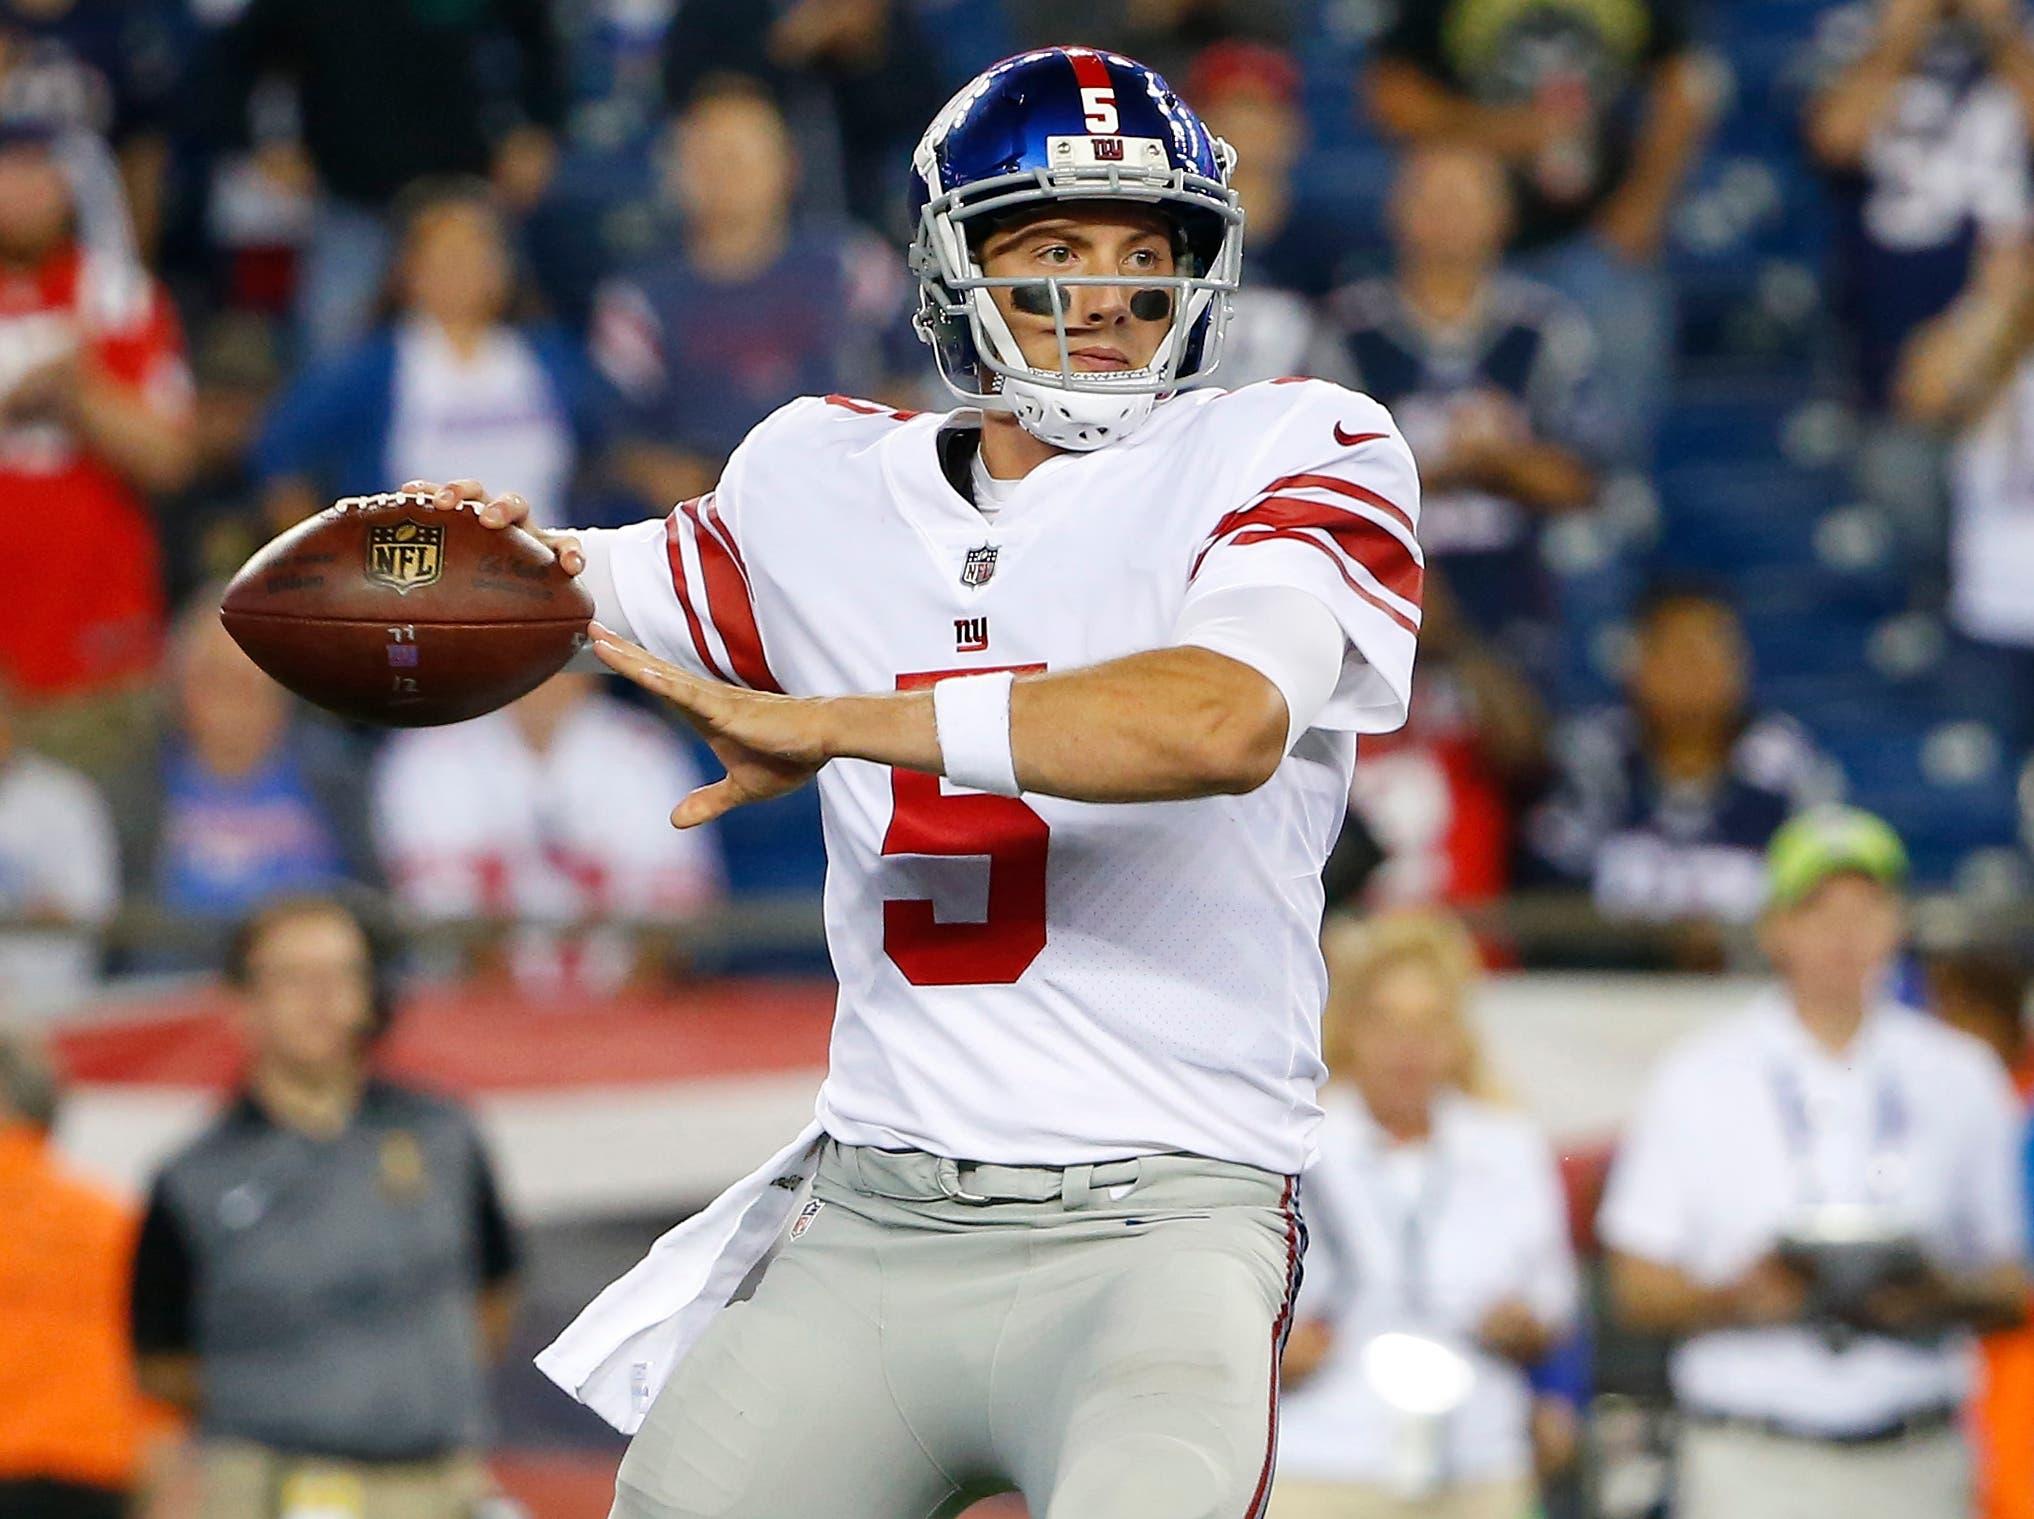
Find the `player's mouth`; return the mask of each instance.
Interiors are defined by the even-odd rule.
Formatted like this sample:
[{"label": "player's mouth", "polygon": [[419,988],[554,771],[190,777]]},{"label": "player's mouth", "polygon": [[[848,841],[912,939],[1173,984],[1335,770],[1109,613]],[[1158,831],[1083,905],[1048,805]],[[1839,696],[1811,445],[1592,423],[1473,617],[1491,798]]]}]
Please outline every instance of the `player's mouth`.
[{"label": "player's mouth", "polygon": [[1069,360],[1073,368],[1090,372],[1124,370],[1136,367],[1125,352],[1113,346],[1101,345],[1085,345],[1069,349]]}]

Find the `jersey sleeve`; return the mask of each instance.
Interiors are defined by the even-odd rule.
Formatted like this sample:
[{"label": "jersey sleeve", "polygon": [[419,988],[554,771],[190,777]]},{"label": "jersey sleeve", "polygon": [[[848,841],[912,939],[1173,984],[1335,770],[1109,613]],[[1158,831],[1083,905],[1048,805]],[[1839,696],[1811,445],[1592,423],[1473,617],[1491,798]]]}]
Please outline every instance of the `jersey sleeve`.
[{"label": "jersey sleeve", "polygon": [[1283,586],[1305,590],[1332,610],[1346,640],[1340,679],[1313,726],[1360,733],[1391,732],[1406,720],[1421,611],[1424,559],[1417,537],[1419,482],[1410,450],[1380,403],[1331,384],[1312,380],[1295,386],[1296,402],[1277,424],[1268,445],[1257,450],[1249,467],[1253,477],[1200,543],[1190,564],[1187,603],[1239,586]]},{"label": "jersey sleeve", "polygon": [[612,567],[616,596],[631,629],[648,650],[702,677],[776,693],[782,689],[770,667],[740,534],[748,460],[784,410],[755,428],[731,457],[714,492],[677,504],[665,519],[634,524],[615,533]]}]

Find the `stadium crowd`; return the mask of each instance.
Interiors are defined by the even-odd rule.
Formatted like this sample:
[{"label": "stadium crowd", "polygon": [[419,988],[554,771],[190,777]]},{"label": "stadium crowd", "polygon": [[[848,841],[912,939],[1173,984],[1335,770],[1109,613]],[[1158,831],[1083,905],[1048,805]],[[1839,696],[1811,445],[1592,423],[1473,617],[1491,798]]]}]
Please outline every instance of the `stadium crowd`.
[{"label": "stadium crowd", "polygon": [[[1379,1164],[1320,1184],[1356,1240],[1413,1240],[1389,1260],[1325,1254],[1296,1343],[1290,1514],[1511,1518],[1573,1463],[1592,1336],[1546,1142],[1507,1113],[1460,1025],[1476,962],[1746,968],[1791,854],[1769,846],[1789,819],[1847,795],[1898,825],[1918,888],[2011,907],[2034,896],[2022,811],[2034,813],[2034,48],[2016,0],[1395,0],[0,0],[0,495],[26,566],[0,605],[0,996],[14,1010],[63,1006],[121,974],[217,969],[234,925],[275,900],[355,885],[385,890],[411,921],[485,925],[446,944],[468,974],[597,992],[682,979],[687,962],[654,927],[744,896],[816,891],[822,860],[810,794],[682,836],[660,824],[711,758],[627,693],[576,673],[469,725],[388,736],[349,728],[284,696],[222,631],[218,586],[262,540],[338,496],[465,476],[524,493],[545,523],[618,524],[705,490],[746,430],[793,396],[832,392],[944,408],[912,325],[903,194],[911,143],[953,87],[1022,46],[1078,39],[1154,63],[1238,150],[1248,252],[1222,385],[1313,372],[1389,404],[1421,462],[1428,607],[1411,722],[1364,747],[1330,889],[1344,908],[1470,912],[1477,938],[1432,915],[1333,938],[1331,1130]],[[1620,1324],[1694,1339],[1674,1389],[1707,1422],[1689,1514],[1762,1519],[1749,1490],[1867,1478],[1894,1503],[1962,1481],[1958,1375],[1901,1340],[1831,1433],[1828,1357],[1799,1273],[1770,1254],[1787,1200],[1744,1203],[1675,1170],[1713,1137],[1687,1111],[1757,1064],[1715,1046],[1664,1073],[1603,1219]],[[2022,1162],[1996,1074],[1873,1012],[1867,1030],[1895,1067],[1939,1060],[1977,1118],[1926,1155],[1929,1214],[1970,1270],[1928,1302],[1845,1319],[1850,1335],[2009,1323],[2025,1248]],[[189,1242],[172,1214],[205,1180],[198,1150],[164,1173],[146,1226],[39,1167],[52,1090],[24,1056],[0,1050],[0,1188],[37,1186],[47,1228],[108,1264],[143,1241],[133,1329],[154,1360],[195,1354]],[[1884,1117],[1875,1089],[1771,1010],[1735,1037],[1799,1073],[1807,1127],[1731,1164],[1808,1173],[1847,1200],[1929,1112]],[[1434,1454],[1415,1433],[1354,1453],[1320,1430],[1390,1424],[1334,1342],[1435,1313],[1479,1348],[1466,1450]],[[2016,957],[1961,952],[1900,973],[1903,995],[1986,1037],[2028,1091]],[[2000,1343],[1986,1444],[1988,1519],[2034,1514],[2034,1386],[2026,1344]],[[0,1446],[0,1516],[65,1513],[30,1476],[112,1491],[132,1482],[146,1411],[54,1472]],[[430,1114],[475,1177],[460,1240],[480,1297],[509,1280],[515,1254],[464,1119]],[[1479,913],[1540,890],[1657,934],[1550,946]],[[51,1292],[28,1249],[0,1248],[0,1289]],[[100,1313],[80,1376],[131,1377]],[[296,1127],[372,1125],[407,1098],[370,1089],[357,1109]],[[230,1113],[206,1144],[267,1142],[253,1111]],[[1910,875],[1826,844],[1887,893]],[[1819,1462],[1790,1465],[1802,1429],[1830,1432]],[[480,1338],[463,1297],[433,1332]],[[1814,928],[1796,926],[1782,969],[1813,961]],[[604,806],[587,809],[569,778],[599,772]]]}]

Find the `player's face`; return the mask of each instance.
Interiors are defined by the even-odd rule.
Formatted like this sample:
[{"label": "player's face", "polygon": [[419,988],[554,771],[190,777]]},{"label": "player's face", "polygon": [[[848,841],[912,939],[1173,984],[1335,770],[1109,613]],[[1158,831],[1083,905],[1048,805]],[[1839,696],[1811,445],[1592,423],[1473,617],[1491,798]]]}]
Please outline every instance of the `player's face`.
[{"label": "player's face", "polygon": [[1860,872],[1832,877],[1798,904],[1770,913],[1763,928],[1767,951],[1798,996],[1837,999],[1853,998],[1871,989],[1898,948],[1902,931],[1899,899],[1890,889]]},{"label": "player's face", "polygon": [[[1044,279],[1053,276],[1171,277],[1176,271],[1170,224],[1160,213],[1140,206],[1110,204],[1087,207],[1055,207],[1032,219],[990,233],[978,254],[986,276]],[[1139,291],[1133,286],[1063,286],[1069,364],[1076,373],[1141,369],[1151,362],[1172,324],[1173,300],[1166,289],[1163,311],[1140,317],[1132,308]],[[990,292],[1030,367],[1057,372],[1061,362],[1055,323],[1044,285],[1020,289],[997,287]],[[1140,309],[1157,303],[1137,300]]]},{"label": "player's face", "polygon": [[68,231],[71,209],[68,184],[53,155],[40,145],[17,145],[0,150],[0,259],[23,261],[44,257],[60,243]]},{"label": "player's face", "polygon": [[358,1059],[372,1021],[372,973],[369,946],[357,923],[339,911],[309,911],[282,918],[270,925],[250,952],[243,1022],[256,1060],[309,1080],[346,1072]]}]

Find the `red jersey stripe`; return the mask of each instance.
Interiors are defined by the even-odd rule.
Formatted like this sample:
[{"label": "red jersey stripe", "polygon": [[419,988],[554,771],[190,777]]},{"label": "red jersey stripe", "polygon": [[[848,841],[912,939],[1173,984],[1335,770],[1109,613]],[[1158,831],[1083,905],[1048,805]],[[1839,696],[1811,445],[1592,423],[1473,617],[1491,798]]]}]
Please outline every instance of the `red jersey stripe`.
[{"label": "red jersey stripe", "polygon": [[738,680],[753,689],[780,693],[781,688],[767,664],[745,575],[730,547],[708,524],[705,517],[711,509],[710,498],[686,503],[682,507],[695,526],[695,539],[706,587],[706,598],[713,626],[719,634]]},{"label": "red jersey stripe", "polygon": [[666,522],[667,554],[674,591],[684,616],[692,643],[706,669],[717,679],[731,683],[730,678],[717,662],[705,638],[700,619],[695,608],[683,557],[683,538],[686,532],[686,509],[695,503],[685,501],[673,509]]},{"label": "red jersey stripe", "polygon": [[[1393,532],[1365,516],[1302,498],[1274,496],[1224,516],[1194,562],[1189,575],[1197,573],[1207,554],[1224,538],[1250,527],[1279,530],[1316,529],[1325,533],[1344,554],[1362,566],[1389,592],[1416,606],[1422,601],[1424,571],[1419,561]],[[1261,541],[1262,533],[1234,541]]]},{"label": "red jersey stripe", "polygon": [[1286,528],[1252,528],[1239,533],[1235,540],[1239,545],[1274,539],[1287,539],[1309,545],[1330,559],[1351,591],[1407,631],[1417,636],[1420,626],[1395,605],[1373,592],[1349,573],[1338,550],[1306,530]]},{"label": "red jersey stripe", "polygon": [[1404,525],[1408,532],[1417,534],[1411,514],[1385,497],[1358,484],[1332,476],[1316,474],[1300,474],[1280,478],[1269,485],[1262,494],[1271,495],[1289,489],[1315,488],[1334,492],[1379,508],[1391,514]]}]

